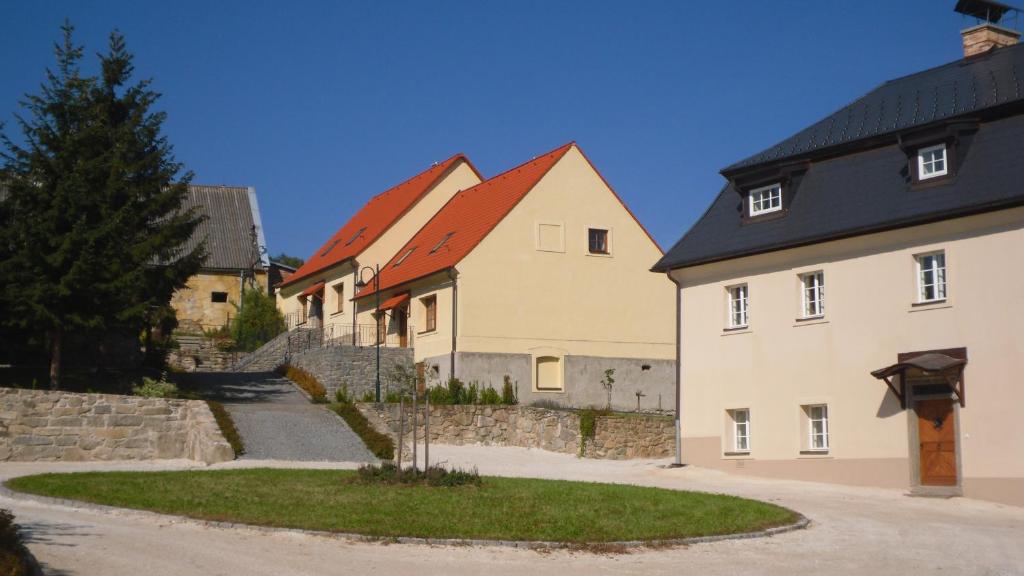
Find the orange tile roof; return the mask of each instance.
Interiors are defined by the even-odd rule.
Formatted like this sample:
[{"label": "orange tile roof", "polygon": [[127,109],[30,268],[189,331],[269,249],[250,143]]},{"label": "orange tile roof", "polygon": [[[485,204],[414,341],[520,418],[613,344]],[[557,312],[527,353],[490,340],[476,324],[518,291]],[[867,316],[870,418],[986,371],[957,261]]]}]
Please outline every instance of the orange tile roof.
[{"label": "orange tile roof", "polygon": [[[483,239],[576,143],[569,143],[457,194],[385,265],[380,268],[380,291],[453,267],[475,248]],[[361,298],[374,293],[374,284],[369,284],[355,296]]]},{"label": "orange tile roof", "polygon": [[325,269],[357,256],[377,239],[417,202],[439,179],[460,162],[465,162],[479,177],[479,173],[464,154],[458,154],[372,198],[339,230],[307,260],[304,264],[281,284],[288,285],[313,275]]}]

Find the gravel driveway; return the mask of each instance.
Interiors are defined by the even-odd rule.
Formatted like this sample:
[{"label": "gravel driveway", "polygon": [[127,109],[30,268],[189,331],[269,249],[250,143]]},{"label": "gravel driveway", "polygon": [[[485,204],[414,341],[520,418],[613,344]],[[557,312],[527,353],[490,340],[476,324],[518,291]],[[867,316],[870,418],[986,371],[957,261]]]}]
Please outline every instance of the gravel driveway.
[{"label": "gravel driveway", "polygon": [[[50,574],[161,575],[194,574],[398,574],[580,576],[612,574],[672,575],[746,575],[838,574],[861,575],[945,574],[998,576],[1024,574],[1024,509],[963,498],[947,499],[909,498],[899,490],[860,488],[824,484],[743,477],[700,468],[663,469],[664,460],[602,461],[519,448],[431,445],[431,456],[454,465],[478,467],[481,473],[616,482],[669,488],[722,492],[771,501],[795,509],[811,519],[809,528],[768,538],[724,541],[663,550],[643,550],[619,556],[565,551],[542,552],[491,547],[461,547],[355,542],[294,532],[212,527],[191,520],[149,516],[131,511],[107,512],[36,501],[29,497],[0,495],[0,508],[11,508],[29,533],[28,545]],[[20,474],[100,469],[203,468],[185,461],[104,463],[2,463],[0,480]],[[299,463],[241,460],[211,466],[217,468],[267,466],[352,468],[352,463]]]},{"label": "gravel driveway", "polygon": [[342,419],[321,405],[313,404],[289,381],[272,374],[250,373],[209,373],[193,375],[194,381],[224,405],[231,415],[244,441],[246,453],[242,458],[264,460],[373,462],[378,461]]}]

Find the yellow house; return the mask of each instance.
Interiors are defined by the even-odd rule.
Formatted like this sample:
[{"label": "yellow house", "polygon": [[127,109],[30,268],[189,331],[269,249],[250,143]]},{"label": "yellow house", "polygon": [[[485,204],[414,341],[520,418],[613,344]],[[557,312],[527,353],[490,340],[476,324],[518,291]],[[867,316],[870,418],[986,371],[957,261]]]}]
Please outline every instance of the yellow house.
[{"label": "yellow house", "polygon": [[440,163],[372,198],[297,270],[285,279],[277,288],[277,305],[286,318],[289,329],[300,327],[313,329],[325,339],[355,345],[373,345],[375,336],[373,324],[359,325],[352,300],[360,270],[364,270],[364,277],[370,278],[375,267],[382,264],[455,194],[480,182],[480,174],[464,155],[458,154]]},{"label": "yellow house", "polygon": [[[963,31],[966,58],[884,84],[830,116],[770,148],[721,171],[728,182],[705,214],[654,267],[677,283],[682,332],[678,349],[681,388],[682,456],[685,462],[739,473],[853,484],[909,488],[914,493],[967,496],[1024,505],[1024,435],[1016,416],[1024,398],[1024,335],[1020,326],[1024,261],[1024,93],[1020,91],[1019,71],[1024,69],[1024,46],[1017,44],[1018,33],[988,23]],[[986,90],[971,91],[983,77]]]},{"label": "yellow house", "polygon": [[205,241],[208,255],[199,273],[188,280],[187,285],[173,294],[170,304],[176,313],[180,329],[186,331],[215,329],[225,326],[235,314],[243,286],[268,290],[267,272],[270,265],[265,253],[266,244],[255,189],[251,187],[190,185],[184,207],[195,208],[206,217],[186,246],[186,250],[191,250]]},{"label": "yellow house", "polygon": [[618,409],[670,409],[674,400],[674,321],[663,313],[672,304],[674,287],[662,277],[647,274],[647,264],[662,255],[660,248],[573,142],[454,195],[417,233],[395,250],[380,270],[379,285],[369,281],[355,297],[360,326],[380,322],[386,344],[398,338],[413,345],[415,357],[441,382],[453,375],[467,383],[474,381],[500,389],[506,376],[517,386],[521,404],[544,400],[570,406],[605,405],[609,397],[601,382],[607,369],[615,369],[611,402]]}]

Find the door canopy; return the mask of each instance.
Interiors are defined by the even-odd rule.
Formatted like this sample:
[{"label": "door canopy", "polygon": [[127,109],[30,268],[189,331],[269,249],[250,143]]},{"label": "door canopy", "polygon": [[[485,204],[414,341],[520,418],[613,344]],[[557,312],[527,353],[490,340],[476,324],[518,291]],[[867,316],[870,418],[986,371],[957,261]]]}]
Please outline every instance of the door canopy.
[{"label": "door canopy", "polygon": [[[906,371],[915,370],[926,376],[939,376],[946,379],[962,407],[965,406],[964,383],[964,370],[967,363],[966,347],[952,349],[905,353],[898,354],[898,363],[870,372],[875,378],[883,380],[898,398],[902,408],[906,409]],[[898,387],[893,381],[894,376],[899,376]]]}]

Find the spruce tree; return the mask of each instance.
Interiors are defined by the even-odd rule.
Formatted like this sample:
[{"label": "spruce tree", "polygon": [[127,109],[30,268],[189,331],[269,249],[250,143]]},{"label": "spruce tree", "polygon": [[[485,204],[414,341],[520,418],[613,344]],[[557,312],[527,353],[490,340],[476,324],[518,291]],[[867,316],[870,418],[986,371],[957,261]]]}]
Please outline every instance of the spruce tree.
[{"label": "spruce tree", "polygon": [[0,320],[12,327],[36,331],[45,336],[49,346],[51,388],[59,385],[64,344],[69,333],[98,336],[115,333],[136,334],[167,308],[172,293],[199,269],[205,254],[203,245],[188,252],[183,247],[198,225],[201,216],[182,207],[191,175],[174,159],[172,147],[160,130],[166,114],[151,110],[159,97],[148,80],[132,82],[133,64],[120,32],[111,33],[107,54],[99,56],[100,76],[83,76],[79,65],[84,51],[73,42],[73,27],[65,22],[62,43],[55,46],[57,71],[48,70],[39,94],[28,94],[21,103],[28,116],[16,116],[25,144],[3,137],[7,195],[0,217],[3,228],[0,252],[0,274],[5,280],[0,296]]}]

